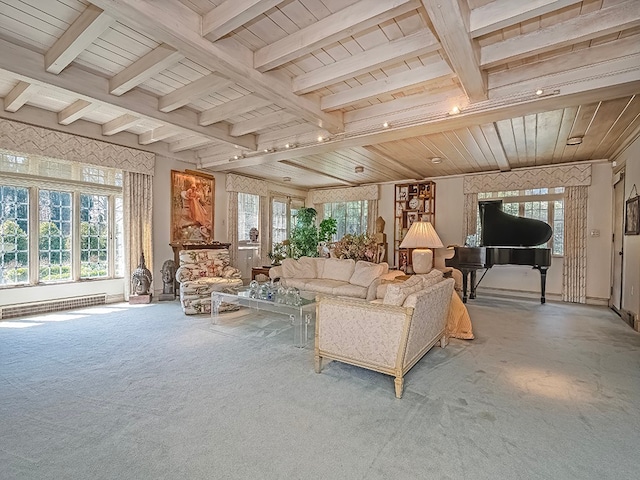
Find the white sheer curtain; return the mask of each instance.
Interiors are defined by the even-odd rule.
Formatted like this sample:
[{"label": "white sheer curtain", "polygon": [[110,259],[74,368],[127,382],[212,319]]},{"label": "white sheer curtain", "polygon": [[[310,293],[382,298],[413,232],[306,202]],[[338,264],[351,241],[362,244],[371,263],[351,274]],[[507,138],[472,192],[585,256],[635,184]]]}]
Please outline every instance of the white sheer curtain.
[{"label": "white sheer curtain", "polygon": [[260,243],[260,249],[261,265],[266,265],[269,263],[267,255],[271,249],[270,242],[270,236],[271,226],[269,212],[270,208],[269,197],[261,195],[259,198],[260,205],[259,207],[260,211],[259,228],[260,235],[259,239]]},{"label": "white sheer curtain", "polygon": [[587,227],[587,186],[572,186],[565,188],[564,203],[564,255],[562,300],[567,302],[586,303],[586,268],[587,264],[586,251]]},{"label": "white sheer curtain", "polygon": [[131,275],[138,265],[141,253],[144,253],[146,266],[153,273],[153,234],[152,229],[153,207],[153,177],[147,174],[123,171],[123,195],[125,262],[125,273],[124,292],[125,300],[128,300],[131,290]]}]

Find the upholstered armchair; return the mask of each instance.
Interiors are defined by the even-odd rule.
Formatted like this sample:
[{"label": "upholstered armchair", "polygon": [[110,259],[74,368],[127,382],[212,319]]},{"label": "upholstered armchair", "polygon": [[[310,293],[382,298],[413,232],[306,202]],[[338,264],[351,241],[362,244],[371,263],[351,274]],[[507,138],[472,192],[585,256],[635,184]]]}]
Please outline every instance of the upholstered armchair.
[{"label": "upholstered armchair", "polygon": [[446,327],[453,295],[454,279],[442,279],[442,275],[433,275],[426,279],[414,275],[411,282],[389,287],[398,291],[388,293],[384,303],[378,303],[340,297],[320,297],[317,306],[315,356],[316,373],[320,373],[323,359],[331,359],[394,376],[396,397],[401,399],[404,383],[404,376],[438,341],[443,348],[448,343]]},{"label": "upholstered armchair", "polygon": [[226,288],[242,286],[241,272],[237,268],[230,266],[229,253],[228,249],[201,249],[199,250],[183,250],[179,252],[179,261],[180,265],[176,273],[176,279],[180,284],[179,292],[181,305],[185,314],[211,313],[211,292],[220,291]]}]

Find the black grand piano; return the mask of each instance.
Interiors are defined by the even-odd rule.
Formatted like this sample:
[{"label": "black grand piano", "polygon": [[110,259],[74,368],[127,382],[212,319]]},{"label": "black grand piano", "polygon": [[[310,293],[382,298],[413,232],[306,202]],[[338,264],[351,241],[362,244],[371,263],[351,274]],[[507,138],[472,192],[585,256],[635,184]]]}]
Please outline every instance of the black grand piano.
[{"label": "black grand piano", "polygon": [[463,302],[467,302],[468,277],[470,277],[469,299],[475,298],[476,292],[476,270],[481,269],[488,269],[495,265],[527,265],[539,270],[541,278],[541,303],[545,304],[546,273],[551,263],[551,250],[547,248],[532,248],[546,242],[552,237],[552,231],[551,226],[542,221],[520,217],[508,214],[502,211],[502,200],[479,201],[479,207],[481,226],[480,247],[455,247],[455,253],[453,257],[445,260],[446,266],[457,268],[463,273]]}]

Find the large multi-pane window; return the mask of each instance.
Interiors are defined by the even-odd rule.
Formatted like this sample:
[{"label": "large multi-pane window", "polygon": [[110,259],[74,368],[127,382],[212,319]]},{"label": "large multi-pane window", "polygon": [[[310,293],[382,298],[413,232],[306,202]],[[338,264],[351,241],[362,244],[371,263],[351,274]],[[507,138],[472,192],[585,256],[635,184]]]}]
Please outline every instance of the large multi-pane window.
[{"label": "large multi-pane window", "polygon": [[[552,227],[553,235],[549,242],[540,246],[551,249],[553,255],[563,255],[564,233],[564,187],[544,188],[484,193],[478,193],[478,200],[502,199],[502,208],[504,212],[512,215],[544,221]],[[478,219],[477,239],[479,239],[481,225]]]},{"label": "large multi-pane window", "polygon": [[259,225],[259,196],[257,195],[244,193],[238,193],[238,241],[250,241],[250,232],[252,228],[258,229]]},{"label": "large multi-pane window", "polygon": [[0,185],[0,284],[7,283],[15,284],[27,282],[29,277],[29,197],[29,189],[8,185]]},{"label": "large multi-pane window", "polygon": [[324,218],[333,217],[337,222],[337,232],[334,236],[334,240],[338,240],[347,234],[351,234],[355,235],[367,232],[368,214],[368,201],[359,201],[328,203],[324,203]]},{"label": "large multi-pane window", "polygon": [[0,150],[0,286],[75,281],[85,278],[105,278],[122,277],[124,273],[124,254],[122,183],[122,172],[114,169],[84,165],[73,162],[36,156],[23,156]]},{"label": "large multi-pane window", "polygon": [[72,192],[40,189],[39,194],[39,241],[38,245],[39,259],[39,281],[72,280],[72,260],[71,256],[72,240]]}]

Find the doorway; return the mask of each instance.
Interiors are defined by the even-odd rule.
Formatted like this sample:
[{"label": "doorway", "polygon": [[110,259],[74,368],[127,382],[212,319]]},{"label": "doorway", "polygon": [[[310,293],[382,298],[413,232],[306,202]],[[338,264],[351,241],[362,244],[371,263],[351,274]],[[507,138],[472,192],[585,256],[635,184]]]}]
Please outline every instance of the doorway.
[{"label": "doorway", "polygon": [[614,208],[613,217],[614,221],[613,228],[613,235],[612,264],[613,266],[611,295],[609,303],[610,307],[619,314],[621,314],[621,307],[623,287],[623,261],[624,209],[625,204],[624,197],[624,169],[614,176]]}]

